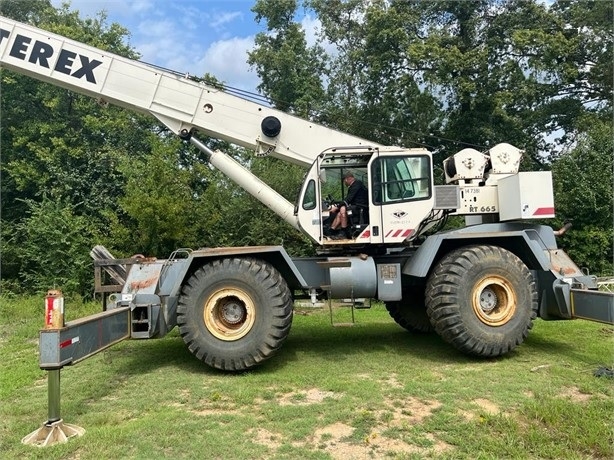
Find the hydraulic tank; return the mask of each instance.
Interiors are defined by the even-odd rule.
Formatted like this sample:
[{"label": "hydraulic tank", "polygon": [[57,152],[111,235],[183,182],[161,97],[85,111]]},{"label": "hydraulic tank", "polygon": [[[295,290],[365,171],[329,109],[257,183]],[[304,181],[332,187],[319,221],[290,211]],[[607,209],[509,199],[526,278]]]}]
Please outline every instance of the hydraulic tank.
[{"label": "hydraulic tank", "polygon": [[[329,268],[330,276],[331,294],[333,298],[370,298],[375,296],[377,285],[376,266],[374,260],[370,257],[344,257],[342,266],[333,267]],[[334,262],[336,258],[328,258],[329,262]]]}]

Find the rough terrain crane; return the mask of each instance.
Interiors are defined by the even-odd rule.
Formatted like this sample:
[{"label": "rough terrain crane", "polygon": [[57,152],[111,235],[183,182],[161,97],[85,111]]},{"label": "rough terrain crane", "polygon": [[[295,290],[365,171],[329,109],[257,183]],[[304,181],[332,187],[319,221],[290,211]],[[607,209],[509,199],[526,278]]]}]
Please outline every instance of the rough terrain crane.
[{"label": "rough terrain crane", "polygon": [[[206,155],[207,161],[312,240],[318,255],[294,259],[280,246],[178,249],[168,259],[142,258],[95,260],[97,291],[105,293],[105,312],[88,321],[77,321],[40,335],[41,368],[54,369],[76,362],[123,338],[161,338],[176,326],[193,355],[212,367],[225,370],[246,370],[259,364],[279,351],[291,328],[294,299],[375,299],[384,302],[392,318],[406,330],[434,331],[463,353],[491,358],[509,352],[524,341],[535,319],[570,319],[577,317],[612,323],[614,309],[612,297],[598,292],[595,278],[584,274],[557,244],[554,229],[531,221],[555,216],[550,172],[518,172],[523,150],[502,143],[485,152],[466,148],[444,160],[445,185],[434,185],[432,157],[430,151],[380,145],[229,94],[221,89],[189,77],[126,58],[0,16],[0,66],[90,96],[102,102],[150,114]],[[252,149],[256,157],[268,155],[307,167],[305,179],[295,204],[288,201],[236,161],[221,151],[212,151],[196,137],[201,133]],[[343,198],[342,176],[349,171],[368,187],[369,205],[352,211],[348,238],[331,240],[325,236],[329,194]],[[465,215],[466,227],[445,231],[437,230],[448,215]],[[111,275],[115,284],[103,284],[103,277]]]}]

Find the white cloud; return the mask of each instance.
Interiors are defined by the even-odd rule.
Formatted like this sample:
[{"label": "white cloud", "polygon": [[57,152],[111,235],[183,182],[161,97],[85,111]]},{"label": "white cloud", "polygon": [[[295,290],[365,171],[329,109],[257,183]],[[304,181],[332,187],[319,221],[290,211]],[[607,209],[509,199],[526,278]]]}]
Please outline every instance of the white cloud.
[{"label": "white cloud", "polygon": [[248,56],[247,53],[254,47],[254,36],[247,37],[235,37],[225,40],[220,40],[213,43],[208,47],[199,63],[201,75],[208,72],[231,86],[236,87],[250,91],[254,91],[259,82],[259,80],[255,73],[251,71],[247,61]]},{"label": "white cloud", "polygon": [[156,21],[154,20],[146,20],[139,23],[137,28],[138,33],[146,37],[170,37],[176,32],[178,28],[177,23],[167,20]]},{"label": "white cloud", "polygon": [[[305,38],[308,46],[313,46],[318,42],[322,27],[321,20],[308,14],[301,19],[300,23],[305,33]],[[328,55],[335,56],[338,54],[337,46],[325,40],[318,43],[320,44]]]},{"label": "white cloud", "polygon": [[153,2],[150,0],[135,0],[127,5],[127,9],[134,13],[142,13],[153,9]]},{"label": "white cloud", "polygon": [[[78,10],[82,17],[92,17],[101,11],[105,11],[110,15],[117,17],[129,17],[135,14],[140,14],[145,13],[154,9],[155,0],[70,0],[70,10]],[[60,8],[67,0],[51,0],[52,7]]]},{"label": "white cloud", "polygon": [[312,46],[316,43],[318,39],[318,35],[321,30],[321,23],[319,19],[310,15],[305,15],[300,22],[302,27],[305,32],[305,36],[306,40],[308,46]]},{"label": "white cloud", "polygon": [[[142,61],[180,72],[185,72],[199,76],[207,72],[230,85],[253,92],[260,81],[254,73],[250,71],[247,62],[247,53],[254,45],[253,35],[255,27],[249,13],[250,2],[235,2],[207,1],[129,0],[71,0],[71,9],[78,9],[82,17],[93,16],[102,10],[106,11],[110,22],[118,22],[130,31],[130,45],[141,54]],[[54,7],[60,7],[64,0],[51,0]]]},{"label": "white cloud", "polygon": [[236,19],[244,17],[241,12],[236,11],[234,12],[228,12],[219,14],[214,16],[214,20],[211,22],[211,26],[217,30],[221,30],[225,25],[232,22]]}]

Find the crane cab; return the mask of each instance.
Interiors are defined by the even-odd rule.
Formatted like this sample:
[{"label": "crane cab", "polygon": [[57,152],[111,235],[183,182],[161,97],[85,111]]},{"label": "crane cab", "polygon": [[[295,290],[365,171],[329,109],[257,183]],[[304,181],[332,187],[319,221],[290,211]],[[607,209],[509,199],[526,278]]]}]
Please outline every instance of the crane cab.
[{"label": "crane cab", "polygon": [[[324,246],[379,244],[400,244],[414,238],[419,232],[423,223],[432,212],[434,202],[432,156],[426,149],[418,149],[356,147],[328,149],[318,156],[307,173],[297,204],[296,213],[300,228],[316,242]],[[331,201],[343,201],[348,193],[342,180],[346,172],[350,172],[368,188],[368,209],[355,210],[349,217],[350,237],[345,239],[331,239],[325,236],[325,228],[330,218],[329,209]]]}]

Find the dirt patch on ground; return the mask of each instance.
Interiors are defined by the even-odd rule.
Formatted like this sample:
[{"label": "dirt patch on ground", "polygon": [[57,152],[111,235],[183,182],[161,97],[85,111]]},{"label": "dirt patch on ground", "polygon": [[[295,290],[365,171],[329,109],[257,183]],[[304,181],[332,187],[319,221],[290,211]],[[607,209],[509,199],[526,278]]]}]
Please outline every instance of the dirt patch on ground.
[{"label": "dirt patch on ground", "polygon": [[375,412],[375,414],[378,420],[386,420],[386,428],[395,427],[415,425],[423,422],[425,418],[429,417],[435,409],[441,407],[441,402],[429,400],[424,401],[413,397],[409,397],[402,400],[387,401],[384,408]]},{"label": "dirt patch on ground", "polygon": [[440,453],[452,449],[452,446],[440,440],[432,433],[428,433],[424,436],[432,443],[432,447],[423,447],[408,443],[398,439],[393,439],[386,436],[385,432],[392,428],[407,428],[420,424],[442,405],[440,402],[432,400],[422,400],[412,397],[401,400],[387,401],[384,408],[376,413],[378,420],[386,420],[385,424],[381,422],[371,433],[366,442],[376,454],[383,455],[388,452],[425,455],[431,452]]},{"label": "dirt patch on ground", "polygon": [[452,449],[452,446],[438,439],[435,434],[429,433],[424,436],[432,443],[430,447],[419,446],[394,437],[387,436],[386,432],[391,429],[406,428],[420,424],[442,405],[437,401],[425,401],[411,397],[401,400],[388,401],[383,409],[377,411],[373,414],[379,422],[368,435],[358,442],[351,439],[355,430],[352,426],[339,422],[316,430],[309,441],[317,448],[326,451],[333,459],[354,459],[359,460],[377,458],[401,454],[425,456],[431,453],[440,453]]},{"label": "dirt patch on ground", "polygon": [[472,401],[472,402],[478,409],[474,411],[470,410],[458,410],[458,414],[466,421],[472,421],[478,418],[480,413],[484,413],[488,415],[497,415],[501,413],[499,406],[487,399],[480,398]]},{"label": "dirt patch on ground", "polygon": [[299,406],[320,403],[327,399],[338,399],[342,397],[342,394],[336,393],[329,391],[320,390],[316,388],[314,388],[304,391],[298,391],[284,394],[278,397],[277,400],[278,404],[282,406],[294,405]]},{"label": "dirt patch on ground", "polygon": [[480,398],[472,401],[476,405],[484,412],[489,415],[497,415],[501,412],[499,407],[496,404],[489,400]]},{"label": "dirt patch on ground", "polygon": [[377,458],[392,453],[408,453],[418,452],[416,447],[405,443],[399,440],[383,437],[376,433],[372,433],[359,443],[353,443],[349,441],[349,437],[353,434],[354,428],[339,422],[325,427],[316,431],[310,440],[312,444],[320,450],[324,450],[334,459],[344,459],[363,460]]},{"label": "dirt patch on ground", "polygon": [[404,384],[398,380],[398,378],[397,374],[393,373],[383,380],[383,382],[386,388],[388,388],[399,389],[404,388]]},{"label": "dirt patch on ground", "polygon": [[[361,441],[355,438],[355,428],[343,422],[338,422],[319,428],[305,441],[292,443],[294,446],[324,451],[334,459],[352,459],[357,460],[377,458],[394,455],[409,455],[413,454],[424,456],[430,453],[440,453],[451,449],[453,447],[438,439],[433,433],[425,436],[432,445],[428,447],[419,446],[395,437],[386,436],[386,432],[391,429],[395,431],[402,430],[420,424],[442,405],[437,401],[425,401],[411,397],[400,400],[393,400],[386,402],[383,409],[373,412],[373,417],[379,422]],[[269,442],[258,442],[272,448],[276,445],[278,439],[275,434],[268,433],[264,438],[273,440]]]},{"label": "dirt patch on ground", "polygon": [[280,434],[271,432],[271,431],[262,428],[259,428],[248,431],[248,435],[254,443],[265,446],[271,449],[275,450],[283,445],[283,438]]},{"label": "dirt patch on ground", "polygon": [[458,413],[458,415],[468,422],[475,420],[477,416],[474,412],[463,410],[459,410]]},{"label": "dirt patch on ground", "polygon": [[171,407],[180,408],[185,410],[188,412],[198,416],[225,415],[240,415],[242,412],[240,407],[234,402],[228,398],[217,394],[212,394],[209,398],[200,400],[195,404],[188,402],[190,397],[190,390],[181,390],[179,393],[179,400],[170,404]]},{"label": "dirt patch on ground", "polygon": [[591,394],[582,393],[578,387],[572,386],[574,387],[564,388],[559,394],[559,396],[570,399],[575,402],[584,403],[588,402],[592,396]]},{"label": "dirt patch on ground", "polygon": [[[357,436],[357,428],[351,424],[340,421],[317,428],[312,434],[301,440],[291,441],[285,437],[283,433],[271,431],[261,427],[250,429],[247,434],[251,441],[267,448],[272,456],[281,448],[289,445],[305,450],[324,452],[334,459],[344,460],[349,459],[359,460],[388,457],[398,455],[404,456],[415,455],[422,457],[452,450],[452,446],[438,439],[436,433],[428,433],[421,435],[421,439],[415,444],[410,440],[409,431],[411,427],[421,424],[441,406],[440,402],[433,400],[423,400],[410,396],[402,398],[392,398],[386,401],[381,409],[374,411],[357,407],[355,411],[367,413],[372,420],[370,432]],[[221,395],[214,394],[210,398],[201,400],[194,406],[189,403],[189,391],[179,392],[179,399],[170,406],[180,408],[198,416],[225,415],[242,416],[242,410],[237,404]],[[273,403],[282,406],[303,406],[315,404],[326,404],[327,400],[340,399],[344,394],[315,388],[309,389],[277,394],[271,399],[254,401],[255,406]],[[383,387],[397,389],[403,387],[394,373],[387,378],[381,381]]]},{"label": "dirt patch on ground", "polygon": [[[292,442],[293,447],[312,449],[325,452],[334,459],[343,460],[349,459],[356,460],[366,460],[376,458],[390,457],[396,455],[408,455],[415,454],[420,456],[447,451],[453,447],[430,434],[426,435],[427,439],[432,442],[432,446],[427,448],[411,444],[399,439],[390,438],[381,434],[380,430],[373,431],[360,442],[351,439],[356,428],[341,422],[337,422],[318,429],[310,437],[303,441]],[[259,428],[250,431],[248,434],[254,442],[275,451],[283,445],[283,435]]]}]

